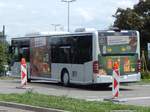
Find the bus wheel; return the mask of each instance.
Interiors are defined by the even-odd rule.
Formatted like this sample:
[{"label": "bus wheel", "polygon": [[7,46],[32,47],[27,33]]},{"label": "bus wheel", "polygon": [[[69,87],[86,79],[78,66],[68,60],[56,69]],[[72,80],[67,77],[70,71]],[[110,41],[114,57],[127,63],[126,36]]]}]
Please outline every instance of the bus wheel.
[{"label": "bus wheel", "polygon": [[29,82],[30,84],[31,80],[32,79],[27,78],[27,82]]},{"label": "bus wheel", "polygon": [[27,70],[27,82],[31,82],[31,78],[30,73],[29,75]]},{"label": "bus wheel", "polygon": [[31,80],[28,76],[27,74],[27,82],[31,82]]},{"label": "bus wheel", "polygon": [[62,82],[64,86],[68,86],[70,82],[70,79],[69,74],[65,69],[62,73]]}]

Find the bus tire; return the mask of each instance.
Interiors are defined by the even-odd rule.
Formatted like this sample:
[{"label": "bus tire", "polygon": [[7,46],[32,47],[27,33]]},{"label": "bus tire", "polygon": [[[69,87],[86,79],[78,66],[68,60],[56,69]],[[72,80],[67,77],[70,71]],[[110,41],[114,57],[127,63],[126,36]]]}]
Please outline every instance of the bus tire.
[{"label": "bus tire", "polygon": [[31,83],[29,82],[31,82],[31,78],[28,77],[28,74],[27,76],[27,82]]},{"label": "bus tire", "polygon": [[27,78],[27,82],[30,83],[31,81],[31,79]]},{"label": "bus tire", "polygon": [[70,82],[70,79],[69,74],[67,70],[63,70],[61,76],[61,81],[64,86],[69,86]]}]

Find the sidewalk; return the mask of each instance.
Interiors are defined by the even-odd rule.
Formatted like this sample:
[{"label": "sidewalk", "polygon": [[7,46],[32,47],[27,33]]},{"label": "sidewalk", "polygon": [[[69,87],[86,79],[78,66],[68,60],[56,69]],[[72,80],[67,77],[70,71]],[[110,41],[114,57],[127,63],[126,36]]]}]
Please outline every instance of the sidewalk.
[{"label": "sidewalk", "polygon": [[25,110],[13,108],[8,107],[0,106],[0,112],[36,112],[34,111]]}]

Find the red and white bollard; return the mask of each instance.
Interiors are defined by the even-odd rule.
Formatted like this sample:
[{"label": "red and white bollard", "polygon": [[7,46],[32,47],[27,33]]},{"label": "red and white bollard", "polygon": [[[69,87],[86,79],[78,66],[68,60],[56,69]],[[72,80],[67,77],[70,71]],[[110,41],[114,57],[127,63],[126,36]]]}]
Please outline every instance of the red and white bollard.
[{"label": "red and white bollard", "polygon": [[21,87],[25,87],[23,86],[27,85],[27,66],[25,58],[22,58],[21,61]]},{"label": "red and white bollard", "polygon": [[116,61],[114,64],[113,71],[113,75],[112,73],[113,77],[113,85],[112,86],[113,98],[118,98],[119,94],[119,88],[120,76],[119,65]]},{"label": "red and white bollard", "polygon": [[118,102],[125,102],[128,100],[124,99],[119,99],[118,96],[119,98],[119,93],[120,79],[120,75],[119,66],[118,62],[115,62],[113,67],[112,78],[113,79],[112,82],[112,92],[113,96],[110,98],[106,98],[103,100],[107,101]]}]

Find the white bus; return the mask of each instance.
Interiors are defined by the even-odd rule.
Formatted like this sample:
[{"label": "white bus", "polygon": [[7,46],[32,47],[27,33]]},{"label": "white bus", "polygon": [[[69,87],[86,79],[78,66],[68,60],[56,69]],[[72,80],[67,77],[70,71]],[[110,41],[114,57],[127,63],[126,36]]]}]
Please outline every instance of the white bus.
[{"label": "white bus", "polygon": [[[140,46],[139,31],[101,31],[96,30],[94,31],[88,31],[69,33],[62,34],[58,34],[28,37],[12,38],[12,46],[16,64],[18,60],[18,64],[22,57],[26,58],[27,62],[29,63],[28,70],[28,81],[36,79],[41,79],[50,80],[54,81],[61,82],[65,85],[72,83],[77,84],[87,85],[92,84],[103,84],[108,85],[112,83],[112,71],[114,62],[118,62],[120,71],[120,82],[124,82],[126,83],[131,82],[135,82],[140,80]],[[13,63],[12,66],[17,65]]]}]

